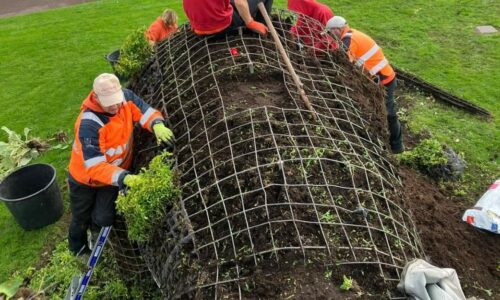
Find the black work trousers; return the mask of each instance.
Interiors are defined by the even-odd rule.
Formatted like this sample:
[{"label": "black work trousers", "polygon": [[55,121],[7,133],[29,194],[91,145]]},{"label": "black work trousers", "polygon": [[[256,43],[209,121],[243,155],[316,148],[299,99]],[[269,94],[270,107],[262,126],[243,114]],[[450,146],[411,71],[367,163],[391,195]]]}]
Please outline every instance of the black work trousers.
[{"label": "black work trousers", "polygon": [[402,131],[400,123],[397,116],[397,108],[394,99],[394,92],[397,86],[397,81],[395,77],[393,80],[384,86],[386,92],[385,101],[386,108],[387,112],[387,119],[389,127],[390,139],[390,143],[391,149],[393,153],[399,153],[403,151],[403,146]]},{"label": "black work trousers", "polygon": [[118,195],[118,188],[113,186],[96,187],[92,187],[76,183],[71,179],[69,179],[70,197],[70,204],[72,215],[68,236],[69,246],[69,250],[75,254],[79,252],[84,246],[87,246],[87,230],[99,231],[101,227],[109,226],[113,225],[115,217],[115,201]]},{"label": "black work trousers", "polygon": [[[257,5],[259,2],[263,2],[269,15],[271,14],[273,0],[248,0],[249,12],[253,19],[257,21],[265,24],[264,18],[260,13]],[[246,25],[238,12],[233,0],[231,0],[231,4],[233,7],[232,24],[224,31],[233,31],[238,28]]]}]

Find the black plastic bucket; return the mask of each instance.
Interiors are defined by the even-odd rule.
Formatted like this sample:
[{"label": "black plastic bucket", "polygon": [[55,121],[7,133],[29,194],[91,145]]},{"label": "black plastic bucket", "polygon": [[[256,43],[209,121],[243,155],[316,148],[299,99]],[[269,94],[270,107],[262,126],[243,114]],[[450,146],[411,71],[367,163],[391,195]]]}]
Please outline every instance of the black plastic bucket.
[{"label": "black plastic bucket", "polygon": [[56,222],[63,215],[63,203],[56,179],[56,171],[53,166],[46,164],[32,164],[21,168],[8,175],[0,184],[0,198],[6,205],[20,226],[26,230],[37,229]]},{"label": "black plastic bucket", "polygon": [[111,64],[114,74],[121,80],[119,81],[125,82],[129,79],[128,78],[117,73],[115,69],[115,65],[116,65],[120,57],[120,50],[118,49],[106,55],[105,54],[105,59]]},{"label": "black plastic bucket", "polygon": [[113,70],[116,63],[117,63],[120,57],[120,50],[116,50],[106,55],[105,58],[111,65],[113,68]]}]

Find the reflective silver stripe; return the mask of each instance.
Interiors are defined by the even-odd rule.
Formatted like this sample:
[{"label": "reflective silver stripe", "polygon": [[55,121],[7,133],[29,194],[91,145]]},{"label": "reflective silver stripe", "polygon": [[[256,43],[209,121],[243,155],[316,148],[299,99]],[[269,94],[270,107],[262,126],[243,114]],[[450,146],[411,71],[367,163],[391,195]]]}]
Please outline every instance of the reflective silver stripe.
[{"label": "reflective silver stripe", "polygon": [[98,156],[84,161],[84,164],[86,168],[89,168],[94,166],[102,162],[106,162],[106,158],[103,156]]},{"label": "reflective silver stripe", "polygon": [[356,63],[357,66],[361,66],[362,65],[369,59],[379,50],[379,46],[376,44],[371,48],[359,58],[358,59]]},{"label": "reflective silver stripe", "polygon": [[120,166],[123,162],[123,159],[119,158],[119,159],[114,160],[111,164],[116,166]]},{"label": "reflective silver stripe", "polygon": [[[115,148],[109,148],[106,152],[105,151],[106,155],[110,156],[119,155],[123,153],[124,151],[122,147],[122,146],[118,146],[115,150]],[[124,145],[125,148],[127,146],[125,145]]]},{"label": "reflective silver stripe", "polygon": [[350,37],[353,35],[351,34],[353,33],[349,32],[345,34],[344,37]]},{"label": "reflective silver stripe", "polygon": [[101,126],[104,126],[103,122],[93,113],[91,112],[84,112],[82,115],[81,121],[82,120],[91,120],[97,123]]},{"label": "reflective silver stripe", "polygon": [[143,126],[147,121],[155,112],[155,110],[151,108],[148,108],[141,118],[140,120],[140,124]]},{"label": "reflective silver stripe", "polygon": [[76,141],[74,141],[72,146],[73,150],[77,151],[78,150]]},{"label": "reflective silver stripe", "polygon": [[371,69],[370,68],[369,72],[371,75],[375,75],[383,68],[388,64],[388,62],[385,57],[382,61],[381,61]]},{"label": "reflective silver stripe", "polygon": [[111,184],[115,186],[118,186],[118,180],[121,174],[125,172],[125,170],[118,170],[120,171],[115,171],[112,176],[112,182]]}]

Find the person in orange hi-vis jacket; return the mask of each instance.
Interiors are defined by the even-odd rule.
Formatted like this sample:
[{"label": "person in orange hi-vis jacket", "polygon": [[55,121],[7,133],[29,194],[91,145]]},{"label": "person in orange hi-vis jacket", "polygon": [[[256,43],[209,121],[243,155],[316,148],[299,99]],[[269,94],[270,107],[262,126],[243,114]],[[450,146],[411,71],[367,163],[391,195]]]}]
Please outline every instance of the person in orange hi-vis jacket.
[{"label": "person in orange hi-vis jacket", "polygon": [[138,175],[133,175],[127,170],[130,166],[132,161],[133,137],[134,124],[138,123],[145,129],[154,133],[158,141],[172,144],[174,140],[173,132],[165,126],[161,113],[148,105],[143,100],[130,90],[122,88],[117,77],[113,74],[103,73],[94,80],[93,89],[83,102],[75,126],[75,138],[70,159],[68,180],[69,184],[70,203],[72,214],[68,237],[70,250],[73,254],[78,255],[90,252],[87,242],[87,230],[98,231],[100,227],[110,226],[114,224],[115,210],[115,201],[120,190],[137,182]]},{"label": "person in orange hi-vis jacket", "polygon": [[397,116],[397,110],[394,99],[394,91],[397,85],[396,80],[396,74],[383,53],[382,50],[373,39],[364,33],[349,27],[346,20],[340,16],[335,16],[327,22],[325,29],[341,41],[341,47],[345,49],[351,61],[368,73],[373,79],[384,87],[386,92],[385,100],[390,136],[390,145],[393,153],[400,153],[404,151],[401,126]]},{"label": "person in orange hi-vis jacket", "polygon": [[[268,29],[263,23],[263,18],[258,11],[257,3],[263,2],[268,13],[271,12],[273,0],[202,0],[183,0],[183,4],[184,10],[190,22],[192,28],[195,34],[204,36],[207,35],[220,35],[230,33],[239,27],[245,26],[250,30],[262,35],[267,35]],[[254,20],[258,17],[258,21]]]},{"label": "person in orange hi-vis jacket", "polygon": [[177,15],[175,11],[170,9],[166,9],[161,16],[156,19],[149,27],[146,31],[145,34],[147,38],[153,45],[162,41],[166,39],[176,32],[177,32],[178,28],[178,19]]}]

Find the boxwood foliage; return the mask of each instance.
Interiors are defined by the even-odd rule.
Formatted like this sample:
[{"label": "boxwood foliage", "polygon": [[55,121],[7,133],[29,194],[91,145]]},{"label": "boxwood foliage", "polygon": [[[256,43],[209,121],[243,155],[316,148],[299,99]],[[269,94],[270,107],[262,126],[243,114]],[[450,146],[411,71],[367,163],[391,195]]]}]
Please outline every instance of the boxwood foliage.
[{"label": "boxwood foliage", "polygon": [[440,165],[447,164],[448,159],[444,152],[443,147],[440,142],[435,139],[425,139],[418,144],[415,148],[410,151],[405,151],[398,157],[401,162],[414,167],[424,169]]},{"label": "boxwood foliage", "polygon": [[128,229],[128,235],[131,240],[140,242],[148,240],[155,225],[159,224],[166,213],[165,208],[167,206],[180,196],[180,191],[177,178],[175,171],[171,169],[172,154],[166,151],[152,159],[147,168],[143,168],[139,173],[139,180],[132,186],[128,188],[126,195],[119,195],[116,203],[117,211],[125,217]]},{"label": "boxwood foliage", "polygon": [[140,71],[143,66],[152,54],[152,47],[145,36],[144,33],[146,29],[144,26],[136,30],[127,36],[120,50],[120,56],[118,61],[114,68],[116,73],[123,78],[131,78]]}]

